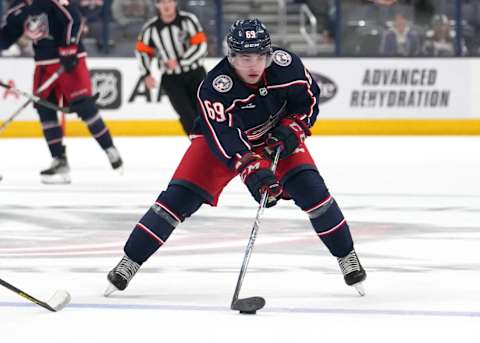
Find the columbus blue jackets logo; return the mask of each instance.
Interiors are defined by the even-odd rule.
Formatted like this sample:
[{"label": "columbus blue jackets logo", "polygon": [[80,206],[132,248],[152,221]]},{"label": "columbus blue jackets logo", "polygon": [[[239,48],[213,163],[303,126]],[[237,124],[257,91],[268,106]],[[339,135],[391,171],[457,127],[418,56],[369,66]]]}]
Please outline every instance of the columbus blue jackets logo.
[{"label": "columbus blue jackets logo", "polygon": [[233,86],[233,80],[227,75],[219,75],[214,79],[212,84],[214,89],[218,91],[218,92],[225,93],[231,90]]},{"label": "columbus blue jackets logo", "polygon": [[280,66],[284,67],[289,66],[292,62],[292,57],[288,52],[281,50],[277,50],[273,52],[272,58],[274,62],[275,63]]},{"label": "columbus blue jackets logo", "polygon": [[31,40],[36,41],[47,38],[51,38],[49,32],[49,27],[48,18],[47,14],[43,13],[42,14],[33,16],[29,16],[25,22],[24,27],[24,35]]}]

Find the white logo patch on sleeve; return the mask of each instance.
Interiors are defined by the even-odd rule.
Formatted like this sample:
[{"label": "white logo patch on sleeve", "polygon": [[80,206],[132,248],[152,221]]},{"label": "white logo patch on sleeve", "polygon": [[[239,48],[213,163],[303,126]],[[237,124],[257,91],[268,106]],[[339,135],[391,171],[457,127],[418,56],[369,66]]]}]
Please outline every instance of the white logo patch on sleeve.
[{"label": "white logo patch on sleeve", "polygon": [[292,61],[292,57],[288,52],[281,50],[277,50],[273,52],[272,58],[274,62],[275,63],[280,66],[285,67],[290,65]]},{"label": "white logo patch on sleeve", "polygon": [[230,76],[222,74],[218,76],[214,79],[212,84],[215,90],[219,91],[217,92],[225,93],[231,90],[233,86],[233,81]]}]

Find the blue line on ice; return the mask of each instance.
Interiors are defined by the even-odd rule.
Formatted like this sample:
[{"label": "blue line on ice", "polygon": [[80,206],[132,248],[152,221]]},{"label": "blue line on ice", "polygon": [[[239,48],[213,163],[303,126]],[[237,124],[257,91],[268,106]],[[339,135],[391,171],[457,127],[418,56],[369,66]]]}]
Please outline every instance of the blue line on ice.
[{"label": "blue line on ice", "polygon": [[[406,310],[384,309],[356,309],[312,308],[268,307],[261,310],[261,312],[276,313],[322,314],[347,315],[379,315],[402,316],[450,317],[480,317],[480,312],[468,311],[447,311],[425,310]],[[92,303],[78,304],[73,303],[66,306],[67,308],[82,309],[107,309],[126,310],[159,310],[182,311],[215,311],[226,312],[231,310],[226,306],[190,305],[144,304],[94,304]],[[29,303],[9,302],[0,302],[0,307],[37,307],[37,305]]]}]

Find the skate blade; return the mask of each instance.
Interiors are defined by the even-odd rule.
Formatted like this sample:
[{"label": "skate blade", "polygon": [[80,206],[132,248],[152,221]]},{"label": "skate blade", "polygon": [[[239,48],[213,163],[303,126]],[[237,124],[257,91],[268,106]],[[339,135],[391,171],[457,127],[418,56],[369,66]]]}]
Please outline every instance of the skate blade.
[{"label": "skate blade", "polygon": [[45,184],[69,184],[71,183],[71,179],[69,174],[58,174],[56,175],[45,175],[41,176],[41,182]]},{"label": "skate blade", "polygon": [[69,303],[70,303],[71,297],[69,293],[67,291],[63,290],[57,290],[53,296],[52,297],[52,298],[47,301],[47,304],[51,307],[56,311],[60,311],[61,310]]},{"label": "skate blade", "polygon": [[104,297],[108,297],[109,296],[113,293],[120,290],[117,289],[119,288],[116,288],[113,284],[109,283],[109,284],[105,291],[104,292]]},{"label": "skate blade", "polygon": [[365,290],[362,282],[358,282],[360,283],[355,283],[357,284],[352,285],[356,290],[359,294],[361,296],[365,296]]}]

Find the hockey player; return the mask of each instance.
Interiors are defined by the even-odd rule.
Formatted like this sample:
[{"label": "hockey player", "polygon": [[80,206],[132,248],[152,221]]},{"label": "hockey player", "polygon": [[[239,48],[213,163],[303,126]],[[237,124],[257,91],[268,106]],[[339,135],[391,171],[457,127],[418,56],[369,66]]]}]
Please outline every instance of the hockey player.
[{"label": "hockey player", "polygon": [[[63,99],[63,106],[69,105],[72,110],[85,122],[90,132],[106,153],[113,169],[121,170],[123,162],[117,149],[114,145],[109,131],[99,113],[95,103],[95,98],[92,94],[91,82],[85,59],[86,54],[80,38],[82,27],[79,13],[76,7],[67,0],[15,0],[7,12],[4,24],[0,29],[0,50],[5,49],[13,44],[22,36],[32,40],[35,54],[34,91],[60,68],[64,70],[53,84],[37,96],[56,103]],[[36,105],[45,138],[47,142],[53,160],[50,168],[41,171],[42,183],[70,183],[70,170],[63,141],[63,133],[55,111]]]},{"label": "hockey player", "polygon": [[[198,89],[197,98],[200,117],[197,123],[197,133],[175,172],[167,188],[134,227],[124,247],[125,256],[108,274],[109,286],[105,293],[106,297],[116,290],[124,290],[141,265],[168,239],[175,227],[198,210],[203,203],[215,206],[221,192],[231,179],[239,175],[256,201],[260,201],[262,192],[268,192],[267,208],[273,206],[282,198],[291,198],[308,216],[316,233],[333,255],[337,258],[346,283],[355,286],[362,295],[361,282],[367,277],[354,250],[349,227],[338,205],[329,192],[304,142],[318,114],[319,87],[298,56],[284,49],[272,48],[269,33],[259,19],[235,21],[227,36],[228,56],[222,60],[209,73]],[[275,175],[270,169],[271,160],[268,152],[279,146],[283,148]]]}]

